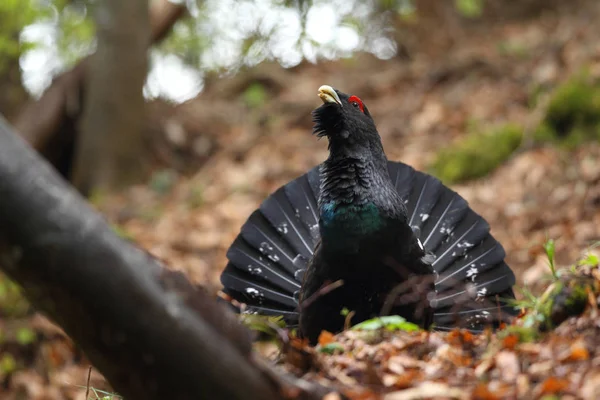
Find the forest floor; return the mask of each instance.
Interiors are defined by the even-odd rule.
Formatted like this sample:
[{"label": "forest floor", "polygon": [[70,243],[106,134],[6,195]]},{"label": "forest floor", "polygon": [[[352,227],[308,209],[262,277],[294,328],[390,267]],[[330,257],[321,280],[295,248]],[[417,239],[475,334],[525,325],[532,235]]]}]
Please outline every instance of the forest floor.
[{"label": "forest floor", "polygon": [[[247,217],[270,192],[327,158],[327,144],[311,135],[311,110],[320,105],[316,88],[325,83],[360,97],[368,106],[378,126],[389,160],[400,160],[419,169],[426,169],[438,152],[476,128],[515,122],[530,129],[543,114],[544,101],[532,101],[585,69],[592,76],[600,79],[600,4],[586,2],[586,7],[560,14],[548,13],[537,17],[456,31],[460,43],[443,52],[415,53],[411,61],[396,59],[383,61],[364,54],[342,61],[305,64],[288,70],[269,64],[209,83],[198,98],[172,108],[157,100],[151,106],[160,120],[154,129],[164,136],[166,159],[179,156],[203,160],[200,167],[193,174],[182,174],[173,169],[158,169],[149,182],[125,192],[94,198],[93,203],[107,216],[120,234],[130,238],[174,268],[183,270],[192,280],[217,290],[219,273],[226,264],[225,253]],[[557,330],[534,341],[486,336],[476,337],[456,332],[450,334],[389,332],[375,339],[350,330],[337,338],[324,338],[321,345],[340,344],[330,352],[308,351],[313,368],[301,373],[330,385],[355,388],[346,392],[356,398],[376,398],[374,387],[397,392],[388,399],[445,398],[538,398],[561,395],[565,398],[600,398],[600,326],[593,308],[584,317],[567,321]],[[555,146],[538,146],[526,140],[510,159],[484,178],[452,186],[490,223],[493,235],[505,246],[508,263],[517,275],[518,287],[537,286],[549,272],[543,245],[547,238],[556,240],[556,263],[565,268],[584,256],[600,238],[600,144],[591,143],[569,150]],[[84,399],[88,372],[86,361],[59,329],[36,314],[0,320],[3,337],[0,361],[1,399]],[[96,389],[111,390],[95,370],[89,383]],[[11,285],[0,286],[0,298],[19,297]],[[12,300],[11,308],[26,307],[20,300]],[[100,393],[91,392],[90,398],[101,397]]]}]

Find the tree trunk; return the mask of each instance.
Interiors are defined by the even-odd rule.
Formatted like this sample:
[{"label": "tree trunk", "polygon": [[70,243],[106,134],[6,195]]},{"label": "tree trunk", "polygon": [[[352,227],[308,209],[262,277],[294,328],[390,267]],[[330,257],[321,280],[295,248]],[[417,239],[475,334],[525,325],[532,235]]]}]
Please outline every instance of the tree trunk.
[{"label": "tree trunk", "polygon": [[90,60],[88,77],[85,95],[85,107],[82,119],[82,131],[76,142],[75,166],[73,174],[73,182],[82,193],[87,194],[96,189],[105,190],[118,189],[139,181],[143,175],[143,141],[142,130],[144,118],[144,101],[142,92],[147,70],[147,51],[150,40],[150,34],[148,14],[148,2],[144,0],[105,0],[96,4],[97,39],[98,43],[97,50]]}]

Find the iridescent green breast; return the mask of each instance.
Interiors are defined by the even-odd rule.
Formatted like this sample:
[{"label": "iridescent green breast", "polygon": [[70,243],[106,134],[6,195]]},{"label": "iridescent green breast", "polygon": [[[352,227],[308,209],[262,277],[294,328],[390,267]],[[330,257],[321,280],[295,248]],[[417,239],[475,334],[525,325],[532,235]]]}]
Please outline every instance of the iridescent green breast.
[{"label": "iridescent green breast", "polygon": [[321,234],[324,240],[337,248],[354,246],[363,239],[371,236],[385,227],[385,219],[378,208],[372,203],[367,203],[363,205],[345,204],[335,204],[333,201],[325,204],[321,207],[320,220],[320,224]]}]

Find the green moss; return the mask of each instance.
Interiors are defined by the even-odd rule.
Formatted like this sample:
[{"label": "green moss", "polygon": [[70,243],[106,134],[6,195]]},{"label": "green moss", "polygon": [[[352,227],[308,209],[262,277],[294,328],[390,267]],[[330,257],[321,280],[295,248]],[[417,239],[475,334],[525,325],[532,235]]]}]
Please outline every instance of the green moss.
[{"label": "green moss", "polygon": [[5,276],[0,274],[0,316],[15,318],[23,317],[29,313],[30,307],[19,286]]},{"label": "green moss", "polygon": [[5,375],[11,374],[17,370],[17,363],[14,357],[10,354],[6,353],[0,358],[0,374]]},{"label": "green moss", "polygon": [[482,0],[455,0],[455,6],[457,10],[463,17],[470,18],[475,18],[480,17],[483,12],[484,5]]},{"label": "green moss", "polygon": [[493,170],[506,160],[520,145],[523,135],[523,129],[517,125],[508,124],[483,132],[474,132],[452,144],[438,153],[434,161],[430,167],[430,171],[436,176],[447,183],[454,183],[484,176]]},{"label": "green moss", "polygon": [[556,143],[568,148],[573,148],[588,140],[600,140],[600,84],[591,80],[583,75],[578,75],[557,88],[551,98],[543,121],[534,133],[534,138],[539,142],[549,142]]},{"label": "green moss", "polygon": [[244,101],[249,108],[258,108],[264,105],[267,100],[268,94],[264,86],[257,82],[252,84],[244,91],[243,95]]}]

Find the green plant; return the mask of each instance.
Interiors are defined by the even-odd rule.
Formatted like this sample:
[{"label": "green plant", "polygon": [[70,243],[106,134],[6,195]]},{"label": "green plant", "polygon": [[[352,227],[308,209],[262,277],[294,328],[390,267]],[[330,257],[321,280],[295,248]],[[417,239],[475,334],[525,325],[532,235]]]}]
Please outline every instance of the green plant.
[{"label": "green plant", "polygon": [[399,330],[408,332],[417,331],[420,329],[419,326],[413,323],[406,321],[406,319],[400,316],[393,315],[391,316],[385,316],[379,317],[364,321],[360,323],[353,326],[351,330],[375,331],[373,330],[385,329],[389,331],[397,331]]},{"label": "green plant", "polygon": [[319,350],[322,353],[329,354],[333,354],[336,352],[343,352],[344,348],[340,343],[332,342],[321,347]]},{"label": "green plant", "polygon": [[37,340],[37,336],[36,332],[31,329],[26,327],[22,327],[17,330],[16,335],[16,339],[19,344],[25,346],[33,343]]},{"label": "green plant", "polygon": [[544,244],[544,249],[548,259],[549,268],[550,268],[553,277],[556,281],[559,277],[556,269],[555,260],[555,243],[553,239],[548,239]]}]

